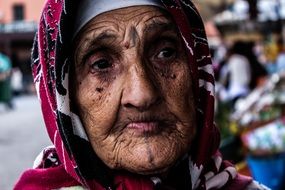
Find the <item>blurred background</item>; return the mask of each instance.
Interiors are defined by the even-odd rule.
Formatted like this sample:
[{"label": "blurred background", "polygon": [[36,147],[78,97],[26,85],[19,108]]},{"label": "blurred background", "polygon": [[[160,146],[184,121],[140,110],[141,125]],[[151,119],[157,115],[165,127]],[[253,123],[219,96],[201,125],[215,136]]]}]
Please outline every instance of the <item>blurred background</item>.
[{"label": "blurred background", "polygon": [[[221,132],[221,151],[226,159],[231,160],[241,173],[251,176],[275,190],[285,189],[285,111],[284,107],[285,101],[285,48],[284,44],[285,38],[285,0],[193,0],[203,17],[211,51],[216,81],[216,91],[215,122]],[[8,190],[13,189],[13,185],[20,176],[23,170],[31,167],[35,158],[42,148],[51,144],[46,133],[40,110],[40,105],[37,99],[30,68],[30,54],[33,41],[44,0],[0,0],[0,190]]]},{"label": "blurred background", "polygon": [[41,149],[51,144],[45,129],[39,102],[36,95],[31,74],[30,61],[30,57],[33,40],[39,19],[41,10],[45,0],[0,0],[0,190],[12,190],[13,186],[24,170],[33,166],[33,162],[38,154],[40,153]]}]

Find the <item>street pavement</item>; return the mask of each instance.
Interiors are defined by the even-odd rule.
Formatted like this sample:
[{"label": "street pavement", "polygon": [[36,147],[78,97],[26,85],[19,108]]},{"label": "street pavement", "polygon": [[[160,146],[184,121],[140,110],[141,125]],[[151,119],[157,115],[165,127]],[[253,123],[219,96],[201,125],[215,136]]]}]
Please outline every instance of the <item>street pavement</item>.
[{"label": "street pavement", "polygon": [[51,144],[45,129],[40,108],[39,101],[35,95],[31,95],[27,96],[22,96],[16,97],[12,100],[14,104],[16,109],[8,111],[2,103],[0,103],[0,190],[12,190],[15,183],[25,169],[32,167],[34,160],[43,148]]}]

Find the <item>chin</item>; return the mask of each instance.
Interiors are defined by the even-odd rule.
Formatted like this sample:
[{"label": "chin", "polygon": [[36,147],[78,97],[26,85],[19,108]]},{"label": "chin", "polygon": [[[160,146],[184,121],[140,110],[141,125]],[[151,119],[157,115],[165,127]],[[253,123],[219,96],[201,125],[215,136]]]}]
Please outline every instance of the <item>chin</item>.
[{"label": "chin", "polygon": [[176,163],[178,159],[184,155],[187,151],[188,146],[181,146],[181,143],[177,142],[171,142],[157,141],[157,139],[150,143],[140,144],[136,147],[133,147],[127,150],[127,152],[123,152],[118,160],[121,160],[120,164],[118,165],[119,169],[123,169],[138,174],[147,175],[163,173],[167,172],[170,167]]},{"label": "chin", "polygon": [[136,128],[129,129],[120,135],[116,136],[116,138],[109,138],[105,139],[104,143],[97,144],[98,146],[94,146],[94,149],[103,162],[110,168],[116,170],[125,170],[133,173],[145,175],[159,174],[167,172],[177,161],[187,153],[190,148],[192,140],[192,130],[180,132],[169,127],[168,130],[154,130],[146,131],[141,131]]},{"label": "chin", "polygon": [[156,168],[146,168],[143,170],[129,170],[130,172],[142,175],[153,175],[166,173],[172,165],[168,166],[170,167]]}]

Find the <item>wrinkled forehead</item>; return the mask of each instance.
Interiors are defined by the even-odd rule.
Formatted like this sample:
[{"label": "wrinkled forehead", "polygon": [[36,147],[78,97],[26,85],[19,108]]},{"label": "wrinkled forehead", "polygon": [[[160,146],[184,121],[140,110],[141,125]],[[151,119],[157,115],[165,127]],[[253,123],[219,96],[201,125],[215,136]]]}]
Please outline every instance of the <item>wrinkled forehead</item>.
[{"label": "wrinkled forehead", "polygon": [[79,4],[78,10],[76,14],[75,25],[73,35],[74,38],[82,28],[93,18],[103,13],[118,9],[135,6],[146,5],[150,5],[159,7],[163,8],[164,7],[160,1],[161,0],[120,0],[112,1],[112,3],[109,2],[111,1],[101,0],[81,0]]},{"label": "wrinkled forehead", "polygon": [[100,36],[102,33],[107,34],[113,33],[115,35],[123,31],[125,35],[128,34],[128,30],[135,30],[137,34],[144,35],[148,35],[151,31],[161,29],[167,30],[172,29],[176,31],[177,27],[171,16],[168,12],[156,7],[152,6],[136,6],[134,7],[128,7],[110,11],[99,15],[95,17],[86,24],[80,31],[77,35],[77,39],[84,37],[89,39],[93,37]]}]

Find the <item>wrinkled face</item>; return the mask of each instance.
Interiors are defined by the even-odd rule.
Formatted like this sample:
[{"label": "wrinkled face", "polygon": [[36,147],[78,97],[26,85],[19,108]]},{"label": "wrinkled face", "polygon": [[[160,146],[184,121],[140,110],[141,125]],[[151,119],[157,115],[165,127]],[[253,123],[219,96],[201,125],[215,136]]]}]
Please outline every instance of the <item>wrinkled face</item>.
[{"label": "wrinkled face", "polygon": [[104,13],[94,18],[81,32],[75,46],[75,81],[75,95],[76,105],[87,134],[94,150],[104,163],[113,169],[125,169],[132,172],[143,174],[148,174],[164,172],[189,150],[195,131],[196,125],[191,78],[185,48],[173,21],[160,9],[150,6],[139,6],[126,8]]}]

